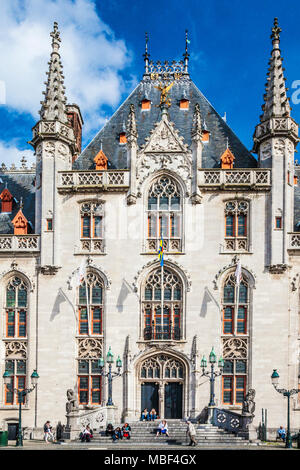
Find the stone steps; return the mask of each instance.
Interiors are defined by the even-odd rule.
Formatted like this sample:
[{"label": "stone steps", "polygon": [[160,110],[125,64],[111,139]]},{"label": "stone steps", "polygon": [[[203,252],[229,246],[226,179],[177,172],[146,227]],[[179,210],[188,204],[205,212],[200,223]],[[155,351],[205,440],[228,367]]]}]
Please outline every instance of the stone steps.
[{"label": "stone steps", "polygon": [[[94,436],[91,442],[95,445],[103,444],[104,445],[124,446],[137,445],[155,444],[159,445],[163,444],[168,445],[187,445],[189,439],[186,434],[187,427],[185,422],[181,421],[168,421],[168,429],[169,437],[164,435],[156,436],[156,431],[160,420],[153,422],[134,422],[130,424],[131,428],[131,437],[129,440],[125,439],[113,443],[111,436],[106,436],[104,431],[100,431],[100,433],[94,431]],[[229,433],[224,430],[210,424],[204,424],[200,425],[195,425],[196,431],[196,440],[199,445],[223,445],[225,448],[227,444],[244,445],[249,441],[247,441],[241,437]]]}]

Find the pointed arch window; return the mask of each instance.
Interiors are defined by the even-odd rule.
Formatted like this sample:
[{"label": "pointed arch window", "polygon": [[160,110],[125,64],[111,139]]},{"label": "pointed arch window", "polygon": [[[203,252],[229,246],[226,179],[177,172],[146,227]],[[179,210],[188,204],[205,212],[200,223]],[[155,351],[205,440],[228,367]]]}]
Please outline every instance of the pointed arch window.
[{"label": "pointed arch window", "polygon": [[183,325],[183,285],[179,277],[172,271],[167,268],[163,268],[163,283],[162,280],[162,270],[159,268],[148,276],[143,289],[143,335],[145,340],[178,340],[182,339]]},{"label": "pointed arch window", "polygon": [[102,280],[99,276],[92,272],[88,272],[78,289],[78,304],[79,332],[78,330],[79,335],[103,335],[103,301],[104,285]]},{"label": "pointed arch window", "polygon": [[240,201],[236,200],[226,202],[225,207],[225,251],[249,251],[249,203],[246,201]]},{"label": "pointed arch window", "polygon": [[160,176],[152,185],[148,193],[147,202],[147,212],[146,210],[147,220],[146,246],[147,252],[157,252],[159,247],[159,243],[161,236],[163,237],[164,249],[165,252],[182,252],[182,205],[183,205],[181,192],[177,184],[173,179],[168,176]]},{"label": "pointed arch window", "polygon": [[5,308],[6,314],[6,329],[5,336],[8,338],[23,338],[27,336],[27,326],[28,304],[28,286],[20,277],[14,276],[8,283],[6,287],[6,298],[5,302],[6,306]]},{"label": "pointed arch window", "polygon": [[222,309],[223,313],[222,320],[222,336],[224,365],[222,379],[222,398],[223,404],[232,405],[242,405],[246,393],[248,374],[248,354],[249,332],[250,287],[248,280],[243,273],[242,278],[239,286],[237,285],[234,273],[230,273],[224,281],[222,300]]}]

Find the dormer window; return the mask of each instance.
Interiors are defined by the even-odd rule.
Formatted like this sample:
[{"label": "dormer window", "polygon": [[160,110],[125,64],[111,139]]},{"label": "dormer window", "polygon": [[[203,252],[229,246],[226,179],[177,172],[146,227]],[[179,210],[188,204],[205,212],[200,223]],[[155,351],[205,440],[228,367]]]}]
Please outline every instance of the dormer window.
[{"label": "dormer window", "polygon": [[221,168],[224,169],[233,169],[233,163],[235,158],[233,154],[228,147],[227,147],[225,151],[222,155],[220,161],[221,159]]},{"label": "dormer window", "polygon": [[180,101],[180,109],[187,110],[189,109],[189,100],[185,98],[182,98]]},{"label": "dormer window", "polygon": [[13,196],[7,188],[5,188],[2,192],[0,196],[2,202],[1,207],[1,212],[4,213],[11,213],[12,211]]},{"label": "dormer window", "polygon": [[141,107],[142,111],[146,110],[146,111],[151,109],[151,101],[147,99],[143,99],[141,103]]},{"label": "dormer window", "polygon": [[14,234],[17,235],[24,235],[28,233],[28,221],[24,215],[21,209],[20,209],[12,221],[12,223],[14,227]]},{"label": "dormer window", "polygon": [[121,132],[119,135],[119,143],[121,144],[125,144],[127,143],[127,139],[126,134],[125,132]]},{"label": "dormer window", "polygon": [[107,170],[107,166],[108,160],[106,156],[102,150],[101,149],[97,155],[96,155],[94,159],[95,165],[95,169],[98,170]]},{"label": "dormer window", "polygon": [[210,138],[210,132],[206,130],[203,130],[202,133],[202,142],[207,143],[209,142]]}]

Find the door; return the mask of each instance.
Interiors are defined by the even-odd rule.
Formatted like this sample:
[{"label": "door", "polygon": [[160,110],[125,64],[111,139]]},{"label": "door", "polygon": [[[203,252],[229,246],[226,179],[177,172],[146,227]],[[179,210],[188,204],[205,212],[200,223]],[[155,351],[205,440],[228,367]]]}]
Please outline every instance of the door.
[{"label": "door", "polygon": [[182,392],[183,388],[183,384],[179,382],[172,382],[165,384],[165,419],[182,419],[182,400],[183,394]]},{"label": "door", "polygon": [[8,440],[15,440],[17,439],[18,427],[18,423],[8,423]]},{"label": "door", "polygon": [[143,411],[146,407],[150,412],[153,407],[157,412],[158,408],[158,384],[152,383],[153,382],[149,382],[141,385],[141,411]]}]

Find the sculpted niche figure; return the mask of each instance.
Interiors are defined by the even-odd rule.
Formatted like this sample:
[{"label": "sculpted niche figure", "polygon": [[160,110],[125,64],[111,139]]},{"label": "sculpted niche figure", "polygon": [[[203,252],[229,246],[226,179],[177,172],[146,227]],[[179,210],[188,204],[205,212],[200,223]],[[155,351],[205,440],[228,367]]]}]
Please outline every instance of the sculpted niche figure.
[{"label": "sculpted niche figure", "polygon": [[249,389],[249,390],[245,397],[243,404],[242,412],[243,414],[246,413],[250,414],[252,417],[253,418],[254,417],[255,405],[254,399],[255,397],[255,393],[256,393],[254,389]]},{"label": "sculpted niche figure", "polygon": [[74,390],[70,389],[68,389],[67,392],[67,398],[68,400],[66,404],[66,412],[68,413],[79,410],[79,407],[78,402],[75,396]]}]

